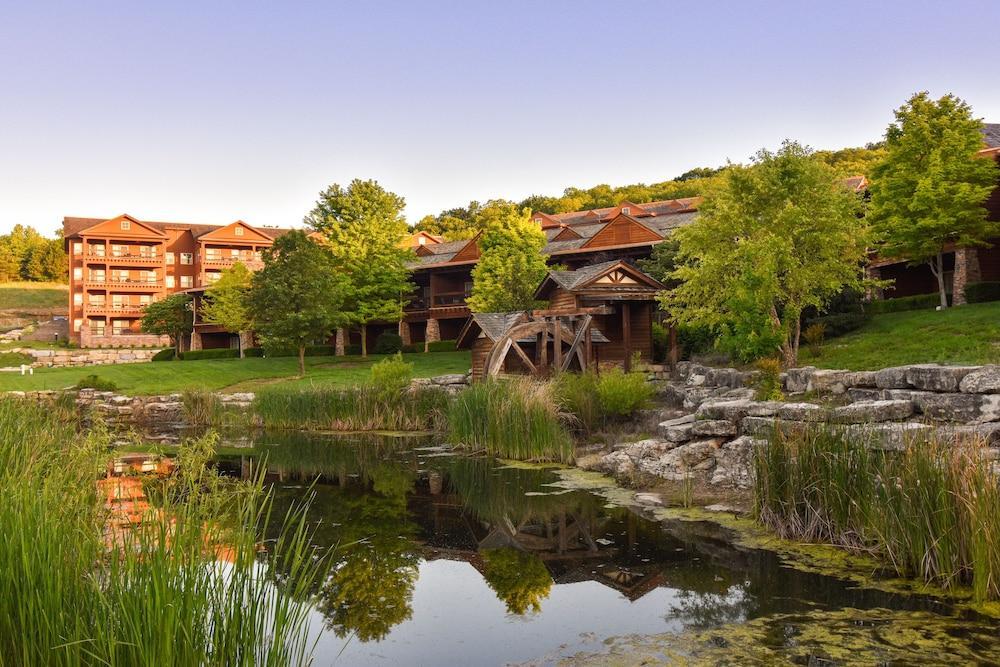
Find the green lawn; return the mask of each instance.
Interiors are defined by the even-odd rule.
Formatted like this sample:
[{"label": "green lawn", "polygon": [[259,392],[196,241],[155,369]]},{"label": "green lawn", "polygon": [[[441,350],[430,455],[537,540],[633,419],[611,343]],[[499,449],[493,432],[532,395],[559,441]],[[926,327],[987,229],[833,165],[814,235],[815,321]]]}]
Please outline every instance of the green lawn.
[{"label": "green lawn", "polygon": [[824,344],[818,357],[812,355],[803,344],[799,360],[799,365],[813,365],[825,368],[843,368],[855,370],[871,370],[885,367],[915,363],[973,364],[1000,363],[1000,301],[962,306],[944,311],[924,310],[876,315],[858,331],[828,341]]},{"label": "green lawn", "polygon": [[66,308],[68,303],[68,288],[67,284],[34,282],[13,282],[0,284],[0,310],[7,310],[23,308],[31,309],[52,308]]},{"label": "green lawn", "polygon": [[[13,373],[0,373],[0,391],[23,390],[59,389],[73,386],[82,377],[93,374],[114,382],[122,393],[133,395],[163,394],[192,389],[235,391],[253,391],[262,386],[279,383],[302,387],[315,385],[330,386],[347,386],[368,379],[370,365],[384,357],[371,354],[367,360],[357,356],[339,357],[306,357],[306,377],[297,379],[297,359],[293,357],[204,360],[192,361],[171,361],[55,369],[36,369],[34,376],[23,376]],[[470,354],[465,351],[422,354],[418,353],[404,355],[404,359],[414,364],[414,372],[417,377],[466,372],[470,366]]]}]

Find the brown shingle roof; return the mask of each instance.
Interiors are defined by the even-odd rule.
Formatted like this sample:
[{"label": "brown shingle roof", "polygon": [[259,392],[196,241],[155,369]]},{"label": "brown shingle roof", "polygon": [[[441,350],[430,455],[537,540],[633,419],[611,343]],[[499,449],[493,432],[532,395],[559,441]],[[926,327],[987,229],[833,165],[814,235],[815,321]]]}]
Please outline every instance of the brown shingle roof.
[{"label": "brown shingle roof", "polygon": [[988,148],[1000,148],[1000,123],[985,123],[982,130],[985,142]]},{"label": "brown shingle roof", "polygon": [[[181,230],[190,231],[195,238],[210,232],[227,226],[233,223],[228,223],[220,225],[193,224],[178,222],[170,222],[138,220],[144,224],[159,230]],[[87,229],[108,220],[114,219],[115,215],[108,218],[98,218],[76,217],[66,216],[63,220],[63,235],[65,239],[75,236]],[[292,228],[255,227],[274,239],[293,230]]]}]

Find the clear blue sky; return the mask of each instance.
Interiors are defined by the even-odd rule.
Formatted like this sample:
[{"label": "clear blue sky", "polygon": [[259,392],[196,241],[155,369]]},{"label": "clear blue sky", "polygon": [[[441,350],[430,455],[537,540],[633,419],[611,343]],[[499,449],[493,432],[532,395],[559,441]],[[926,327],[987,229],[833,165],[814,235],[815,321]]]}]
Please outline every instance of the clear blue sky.
[{"label": "clear blue sky", "polygon": [[222,223],[241,218],[253,224],[297,225],[326,184],[372,177],[406,198],[409,221],[476,199],[560,193],[567,186],[661,181],[694,167],[744,159],[761,146],[776,147],[786,136],[822,149],[858,145],[880,137],[894,109],[914,91],[954,92],[971,103],[977,115],[1000,123],[999,2],[510,2],[64,2],[0,0],[0,232],[22,222],[53,233],[64,215],[109,216],[124,212],[148,219]]}]

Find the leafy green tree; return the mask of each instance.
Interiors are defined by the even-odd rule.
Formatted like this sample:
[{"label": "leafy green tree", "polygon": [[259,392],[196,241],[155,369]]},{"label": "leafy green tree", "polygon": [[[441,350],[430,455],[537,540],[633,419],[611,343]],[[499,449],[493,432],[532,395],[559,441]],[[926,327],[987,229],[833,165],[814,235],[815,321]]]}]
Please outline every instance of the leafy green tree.
[{"label": "leafy green tree", "polygon": [[482,211],[483,229],[478,241],[481,257],[472,272],[473,284],[472,293],[468,300],[468,307],[476,312],[500,312],[529,309],[534,306],[534,292],[548,271],[542,251],[546,243],[545,235],[531,219],[529,211],[508,202],[492,202]]},{"label": "leafy green tree", "polygon": [[20,259],[15,255],[7,237],[0,237],[0,282],[9,282],[18,280],[20,277]]},{"label": "leafy green tree", "polygon": [[910,98],[895,114],[896,120],[886,130],[886,158],[875,168],[871,191],[872,195],[870,220],[883,244],[879,251],[884,255],[904,257],[912,264],[928,263],[937,280],[941,307],[946,308],[947,302],[943,255],[946,246],[985,246],[990,238],[1000,234],[1000,223],[988,221],[984,204],[999,180],[996,162],[975,155],[983,146],[981,121],[973,117],[968,103],[950,94],[933,101],[925,91]]},{"label": "leafy green tree", "polygon": [[660,295],[660,302],[678,324],[710,325],[726,339],[753,345],[740,356],[759,356],[781,350],[786,366],[796,364],[803,309],[810,306],[820,308],[845,287],[863,285],[863,268],[870,236],[867,224],[860,214],[860,199],[845,187],[835,172],[798,143],[786,142],[776,154],[763,150],[756,155],[751,166],[731,166],[724,171],[721,186],[706,199],[697,222],[674,233],[679,243],[677,266],[671,277],[680,283]]},{"label": "leafy green tree", "polygon": [[240,357],[245,358],[244,342],[253,326],[253,321],[249,297],[252,278],[252,273],[242,262],[237,262],[222,273],[218,280],[206,290],[201,309],[201,315],[206,322],[217,325],[225,329],[239,334],[240,344]]},{"label": "leafy green tree", "polygon": [[191,307],[191,296],[181,293],[177,293],[148,304],[145,308],[140,325],[142,332],[158,335],[166,335],[170,337],[177,353],[174,358],[179,360],[181,351],[180,347],[183,336],[191,331],[193,322],[193,313]]},{"label": "leafy green tree", "polygon": [[68,262],[62,239],[51,239],[46,242],[45,248],[41,251],[39,261],[41,265],[41,280],[56,282],[66,282],[68,278]]},{"label": "leafy green tree", "polygon": [[640,269],[655,279],[665,284],[669,284],[672,280],[671,276],[676,269],[677,263],[677,255],[679,248],[679,243],[675,237],[671,236],[654,246],[649,258],[640,260],[636,263]]},{"label": "leafy green tree", "polygon": [[403,198],[382,188],[376,181],[354,179],[346,189],[335,183],[321,194],[314,208],[304,221],[322,234],[332,255],[335,269],[347,277],[351,290],[348,311],[352,322],[361,326],[362,356],[367,356],[367,325],[373,322],[401,320],[403,308],[414,288],[409,281],[410,271],[408,264],[413,258],[413,250],[401,246],[400,242],[408,230],[402,211],[405,203]]},{"label": "leafy green tree", "polygon": [[252,276],[249,298],[251,317],[265,346],[285,346],[297,349],[300,378],[305,374],[305,347],[313,341],[327,339],[334,327],[341,326],[349,316],[344,310],[345,297],[348,291],[346,279],[338,273],[328,249],[316,243],[301,231],[293,231],[277,238],[272,246],[263,252],[264,267]]}]

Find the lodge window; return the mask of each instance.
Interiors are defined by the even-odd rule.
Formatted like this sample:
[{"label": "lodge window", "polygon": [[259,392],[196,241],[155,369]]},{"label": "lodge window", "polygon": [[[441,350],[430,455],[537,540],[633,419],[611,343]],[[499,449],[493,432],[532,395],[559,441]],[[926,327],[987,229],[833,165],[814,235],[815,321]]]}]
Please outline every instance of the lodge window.
[{"label": "lodge window", "polygon": [[82,292],[77,292],[75,293],[74,294],[74,305],[78,305],[76,306],[82,305],[83,301],[83,296]]},{"label": "lodge window", "polygon": [[171,265],[175,264],[175,254],[172,252],[166,252],[165,254],[165,258],[166,264]]},{"label": "lodge window", "polygon": [[103,337],[105,334],[105,322],[102,320],[91,320],[90,323],[92,332],[94,336]]},{"label": "lodge window", "polygon": [[626,215],[629,215],[630,213],[630,207],[623,207],[622,209],[622,213]]},{"label": "lodge window", "polygon": [[81,280],[83,276],[83,271],[82,267],[74,267],[73,274],[74,280]]},{"label": "lodge window", "polygon": [[112,335],[118,336],[125,334],[129,332],[129,324],[128,320],[112,320]]},{"label": "lodge window", "polygon": [[193,253],[180,253],[180,263],[183,265],[189,265],[193,264]]},{"label": "lodge window", "polygon": [[240,253],[241,252],[237,249],[234,248],[230,250],[230,254],[232,258],[238,258]]},{"label": "lodge window", "polygon": [[79,332],[81,330],[82,326],[82,319],[80,318],[76,318],[78,319],[74,319],[73,325],[73,329],[75,332]]},{"label": "lodge window", "polygon": [[244,229],[241,227],[238,227],[234,228],[234,235],[237,236],[243,236],[244,234]]},{"label": "lodge window", "polygon": [[79,242],[74,242],[73,245],[73,253],[74,255],[78,255],[82,254],[83,248],[83,244]]},{"label": "lodge window", "polygon": [[181,288],[188,288],[193,287],[193,276],[180,276],[180,284]]},{"label": "lodge window", "polygon": [[166,283],[166,287],[169,288],[174,288],[175,284],[174,276],[167,276],[165,281]]},{"label": "lodge window", "polygon": [[122,220],[120,226],[121,230],[130,230],[130,221],[126,220]]}]

